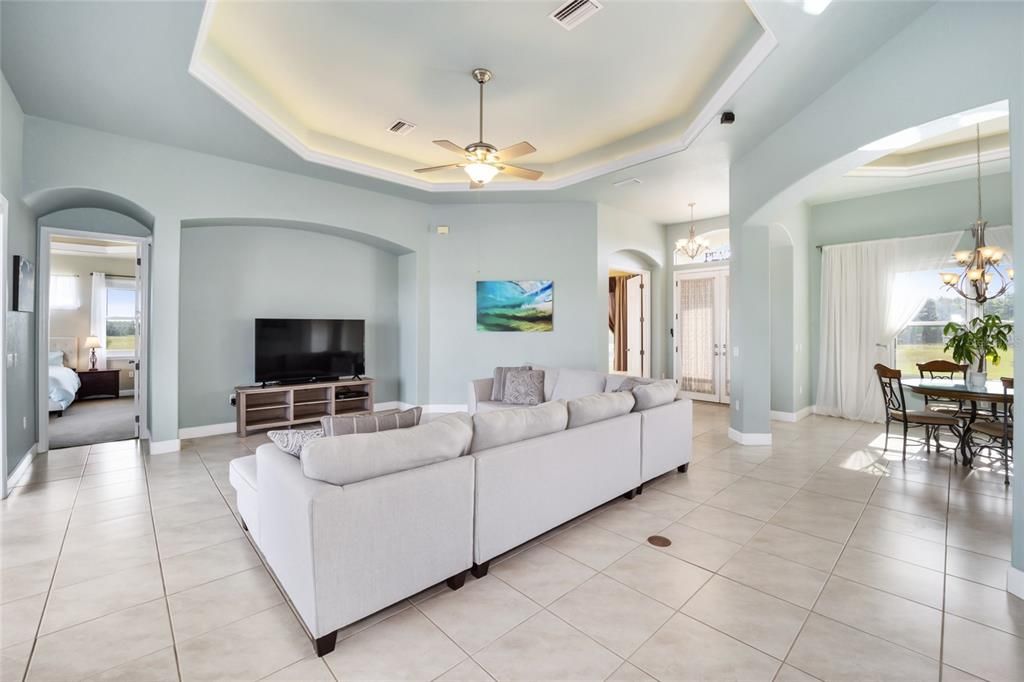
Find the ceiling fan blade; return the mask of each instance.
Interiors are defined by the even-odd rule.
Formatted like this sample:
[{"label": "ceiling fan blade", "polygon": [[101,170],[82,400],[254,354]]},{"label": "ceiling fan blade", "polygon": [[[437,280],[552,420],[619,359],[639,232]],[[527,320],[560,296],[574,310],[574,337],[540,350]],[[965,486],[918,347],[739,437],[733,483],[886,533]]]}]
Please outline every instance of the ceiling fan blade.
[{"label": "ceiling fan blade", "polygon": [[502,164],[498,166],[500,171],[504,173],[525,179],[532,180],[537,180],[541,178],[543,174],[543,172],[507,164]]},{"label": "ceiling fan blade", "polygon": [[414,173],[415,172],[420,173],[424,173],[447,169],[458,168],[462,168],[467,164],[461,163],[456,164],[450,164],[432,167],[423,168],[415,169]]},{"label": "ceiling fan blade", "polygon": [[469,186],[470,190],[476,190],[484,188],[484,187],[486,183],[478,183],[471,180]]},{"label": "ceiling fan blade", "polygon": [[524,141],[500,150],[496,154],[501,161],[508,161],[537,151],[535,147],[528,142]]},{"label": "ceiling fan blade", "polygon": [[434,140],[433,143],[447,150],[465,157],[467,154],[466,150],[458,145],[448,140]]}]

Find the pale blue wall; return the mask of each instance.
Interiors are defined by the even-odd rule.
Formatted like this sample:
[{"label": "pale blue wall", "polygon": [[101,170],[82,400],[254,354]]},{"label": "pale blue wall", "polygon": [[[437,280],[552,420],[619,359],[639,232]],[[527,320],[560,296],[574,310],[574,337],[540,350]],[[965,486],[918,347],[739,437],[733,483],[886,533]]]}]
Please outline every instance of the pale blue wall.
[{"label": "pale blue wall", "polygon": [[[15,468],[37,440],[35,351],[36,353],[35,313],[12,311],[12,279],[8,274],[2,284],[6,323],[6,351],[15,361],[6,370],[5,434],[8,470],[5,476]],[[8,201],[8,216],[5,270],[10,270],[13,255],[25,256],[34,263],[38,263],[35,216],[22,199],[22,164],[24,115],[6,80],[0,75],[2,86],[0,93],[0,192]]]},{"label": "pale blue wall", "polygon": [[398,255],[359,242],[312,232],[274,227],[220,226],[184,228],[181,235],[180,348],[179,376],[180,426],[187,427],[234,421],[234,410],[226,400],[233,386],[253,383],[253,319],[262,317],[366,319],[366,374],[376,379],[375,398],[378,402],[398,400],[399,388]]},{"label": "pale blue wall", "polygon": [[[594,369],[597,365],[590,351],[598,318],[593,286],[598,272],[596,248],[596,207],[592,204],[571,202],[536,204],[440,205],[431,208],[431,225],[449,225],[449,235],[430,234],[428,250],[430,303],[429,404],[466,404],[470,379],[491,376],[496,365],[516,365],[528,362],[544,365]],[[550,279],[554,282],[554,331],[533,333],[482,332],[476,330],[475,307],[475,281],[501,279],[530,280]]]},{"label": "pale blue wall", "polygon": [[54,212],[40,217],[40,224],[45,227],[51,227],[141,237],[147,237],[151,235],[150,229],[129,216],[106,209],[94,208],[73,208]]}]

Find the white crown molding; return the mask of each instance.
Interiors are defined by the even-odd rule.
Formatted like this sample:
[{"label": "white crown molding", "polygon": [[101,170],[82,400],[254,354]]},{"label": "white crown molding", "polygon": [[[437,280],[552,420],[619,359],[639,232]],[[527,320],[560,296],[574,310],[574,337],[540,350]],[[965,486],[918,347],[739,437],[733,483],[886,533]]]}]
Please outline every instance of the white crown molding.
[{"label": "white crown molding", "polygon": [[106,246],[91,244],[86,244],[62,242],[51,242],[51,253],[60,255],[77,256],[94,256],[129,259],[134,259],[137,255],[137,248],[135,244],[129,245]]},{"label": "white crown molding", "polygon": [[[189,73],[304,160],[334,168],[428,192],[469,192],[466,182],[430,182],[409,174],[387,169],[313,149],[304,141],[314,133],[308,129],[294,130],[261,107],[247,94],[203,60],[203,50],[208,40],[213,15],[220,0],[207,0],[204,9],[189,65]],[[516,181],[502,181],[489,186],[495,191],[548,191],[557,190],[636,165],[686,150],[735,95],[739,89],[778,45],[777,39],[753,6],[746,4],[763,31],[762,35],[713,94],[679,137],[668,143],[651,146],[556,178],[532,182]]]},{"label": "white crown molding", "polygon": [[[977,163],[977,154],[973,153],[914,165],[900,166],[878,166],[868,165],[859,167],[847,173],[846,177],[891,177],[895,178],[912,177],[937,172],[972,166]],[[982,164],[1010,158],[1010,148],[982,151],[981,160]]]}]

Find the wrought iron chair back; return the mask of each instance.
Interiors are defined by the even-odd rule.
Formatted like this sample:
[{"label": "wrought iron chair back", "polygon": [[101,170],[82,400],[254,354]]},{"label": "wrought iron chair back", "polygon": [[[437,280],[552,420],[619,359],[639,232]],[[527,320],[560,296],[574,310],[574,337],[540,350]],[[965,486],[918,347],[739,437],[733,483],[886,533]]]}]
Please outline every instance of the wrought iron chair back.
[{"label": "wrought iron chair back", "polygon": [[[921,379],[935,379],[939,378],[950,379],[958,379],[966,383],[969,365],[956,363],[945,359],[939,359],[917,364]],[[925,394],[924,398],[925,408],[940,406],[939,409],[949,412],[958,413],[963,410],[963,404],[960,400],[932,398]]]},{"label": "wrought iron chair back", "polygon": [[906,422],[906,403],[904,391],[901,379],[902,375],[901,370],[889,368],[879,363],[874,366],[879,379],[886,415],[887,421],[895,421]]}]

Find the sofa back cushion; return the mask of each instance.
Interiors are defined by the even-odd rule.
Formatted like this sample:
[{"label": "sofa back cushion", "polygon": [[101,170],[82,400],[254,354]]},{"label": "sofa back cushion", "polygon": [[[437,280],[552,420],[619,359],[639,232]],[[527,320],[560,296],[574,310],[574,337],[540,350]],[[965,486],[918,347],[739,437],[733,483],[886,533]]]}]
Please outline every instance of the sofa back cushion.
[{"label": "sofa back cushion", "polygon": [[471,452],[476,452],[565,430],[568,422],[568,412],[564,402],[554,401],[533,407],[509,409],[475,414],[473,418],[473,432]]},{"label": "sofa back cushion", "polygon": [[594,371],[560,368],[558,372],[557,381],[554,386],[550,400],[572,400],[587,395],[604,392],[606,383],[606,375]]},{"label": "sofa back cushion", "polygon": [[416,427],[368,433],[323,438],[307,444],[300,456],[303,474],[307,477],[336,485],[345,485],[439,462],[461,456],[467,452],[473,436],[472,419],[465,412],[448,415]]},{"label": "sofa back cushion", "polygon": [[637,377],[619,374],[609,374],[606,378],[605,392],[624,391],[630,392],[637,386],[652,383],[656,380],[647,378]]},{"label": "sofa back cushion", "polygon": [[572,400],[567,402],[568,419],[568,429],[575,428],[596,422],[627,414],[632,411],[635,401],[633,394],[628,392],[614,392],[612,393],[598,393]]},{"label": "sofa back cushion", "polygon": [[673,402],[676,398],[679,389],[674,380],[666,379],[638,386],[633,389],[632,393],[636,401],[634,411],[641,411]]}]

